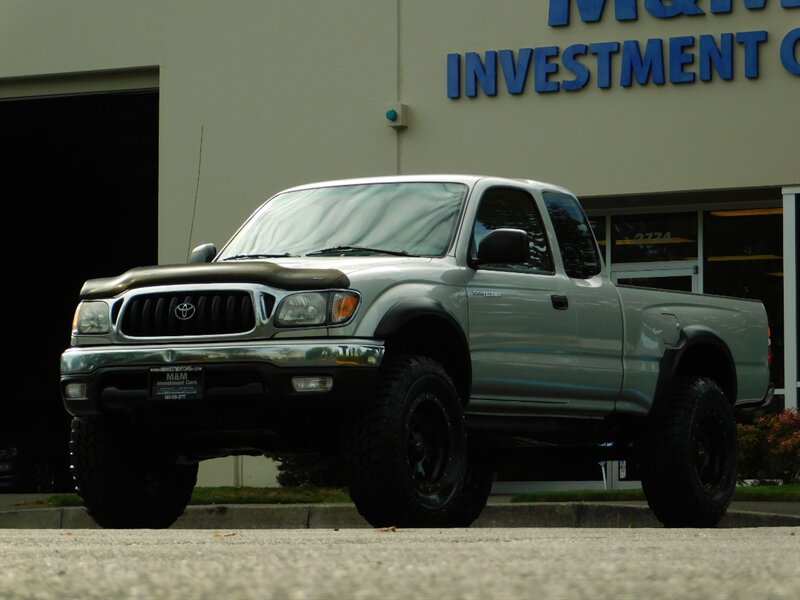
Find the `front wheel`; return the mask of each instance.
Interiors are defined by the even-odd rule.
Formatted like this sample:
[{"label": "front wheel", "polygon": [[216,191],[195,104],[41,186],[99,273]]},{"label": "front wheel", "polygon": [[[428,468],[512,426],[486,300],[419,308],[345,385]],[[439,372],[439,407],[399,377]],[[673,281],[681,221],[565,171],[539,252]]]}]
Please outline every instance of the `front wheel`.
[{"label": "front wheel", "polygon": [[737,463],[737,445],[735,421],[730,403],[716,382],[706,377],[679,378],[674,384],[670,402],[661,421],[654,424],[644,447],[642,484],[648,502],[656,517],[667,527],[714,527],[724,515],[735,490]]},{"label": "front wheel", "polygon": [[184,465],[176,464],[165,455],[157,440],[149,440],[145,437],[136,435],[126,422],[103,416],[73,418],[70,442],[70,453],[77,492],[84,502],[88,512],[102,528],[167,528],[183,513],[195,484],[198,468],[197,464]]},{"label": "front wheel", "polygon": [[478,436],[470,435],[467,441],[467,464],[462,488],[455,500],[454,506],[450,511],[448,524],[453,527],[468,527],[479,517],[486,505],[493,485],[495,469],[494,459],[491,445],[484,439]]},{"label": "front wheel", "polygon": [[384,368],[376,395],[364,414],[358,415],[347,432],[343,443],[348,475],[350,494],[358,510],[371,525],[378,527],[394,525],[408,527],[448,526],[456,507],[466,468],[466,438],[463,411],[456,389],[444,369],[433,359],[422,356],[402,356],[393,360]]}]

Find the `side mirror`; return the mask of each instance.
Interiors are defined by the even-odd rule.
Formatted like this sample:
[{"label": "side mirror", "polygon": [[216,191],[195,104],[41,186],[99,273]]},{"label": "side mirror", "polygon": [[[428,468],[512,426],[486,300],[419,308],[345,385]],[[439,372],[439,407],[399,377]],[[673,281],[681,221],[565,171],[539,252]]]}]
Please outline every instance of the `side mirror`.
[{"label": "side mirror", "polygon": [[192,251],[188,260],[188,264],[199,264],[211,262],[217,253],[216,247],[212,242],[195,247]]},{"label": "side mirror", "polygon": [[518,229],[511,229],[501,228],[491,232],[481,241],[478,251],[478,264],[494,263],[509,264],[524,263],[530,259],[530,250],[528,236],[525,231]]}]

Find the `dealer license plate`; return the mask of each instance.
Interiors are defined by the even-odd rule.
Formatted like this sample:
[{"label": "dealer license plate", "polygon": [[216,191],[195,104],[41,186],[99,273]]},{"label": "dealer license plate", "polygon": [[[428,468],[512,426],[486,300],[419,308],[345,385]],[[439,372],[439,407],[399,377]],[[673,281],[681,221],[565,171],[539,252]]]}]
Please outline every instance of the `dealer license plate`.
[{"label": "dealer license plate", "polygon": [[153,399],[158,400],[191,400],[203,397],[204,381],[204,372],[202,367],[194,366],[166,366],[150,368],[150,388]]}]

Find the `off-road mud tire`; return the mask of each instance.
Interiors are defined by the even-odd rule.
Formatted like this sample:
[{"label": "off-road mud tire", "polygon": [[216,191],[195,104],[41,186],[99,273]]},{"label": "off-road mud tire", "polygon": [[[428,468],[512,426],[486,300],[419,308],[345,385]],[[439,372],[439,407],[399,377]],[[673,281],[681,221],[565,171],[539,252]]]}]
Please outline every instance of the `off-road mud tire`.
[{"label": "off-road mud tire", "polygon": [[674,382],[669,403],[660,422],[653,423],[643,442],[643,465],[642,483],[646,498],[656,517],[667,527],[715,527],[724,515],[729,505],[735,488],[737,467],[737,449],[736,428],[731,404],[717,383],[708,377],[683,377]]},{"label": "off-road mud tire", "polygon": [[74,417],[71,428],[70,447],[71,464],[77,492],[83,500],[90,515],[103,528],[167,528],[182,514],[190,499],[197,477],[197,464],[175,464],[158,446],[137,435],[125,421],[105,416]]},{"label": "off-road mud tire", "polygon": [[466,436],[462,405],[452,380],[439,363],[426,356],[400,356],[389,360],[382,370],[376,392],[370,405],[356,415],[344,434],[343,447],[350,494],[360,514],[373,526],[432,527],[451,525],[466,469]]}]

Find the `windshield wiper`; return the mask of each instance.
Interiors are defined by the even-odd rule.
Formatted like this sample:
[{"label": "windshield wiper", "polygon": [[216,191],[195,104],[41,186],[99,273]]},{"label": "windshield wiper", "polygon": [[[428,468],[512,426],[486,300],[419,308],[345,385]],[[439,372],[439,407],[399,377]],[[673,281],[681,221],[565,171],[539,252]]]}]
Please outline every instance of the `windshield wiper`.
[{"label": "windshield wiper", "polygon": [[368,252],[391,255],[398,256],[419,256],[403,251],[397,251],[385,249],[358,246],[342,245],[312,251],[305,254],[307,256],[330,254],[335,254],[345,252]]},{"label": "windshield wiper", "polygon": [[254,254],[239,254],[228,257],[221,259],[221,261],[227,261],[248,259],[265,258],[279,258],[288,257],[292,256],[288,253],[278,254],[271,254],[258,253]]}]

